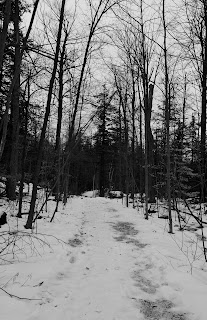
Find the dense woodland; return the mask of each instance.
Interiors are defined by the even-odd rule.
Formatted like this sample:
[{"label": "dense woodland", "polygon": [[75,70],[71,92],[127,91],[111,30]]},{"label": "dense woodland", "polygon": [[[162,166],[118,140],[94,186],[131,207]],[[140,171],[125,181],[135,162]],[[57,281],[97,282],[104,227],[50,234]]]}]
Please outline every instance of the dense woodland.
[{"label": "dense woodland", "polygon": [[205,0],[144,0],[107,0],[53,1],[1,0],[0,5],[0,133],[1,181],[7,184],[1,195],[13,201],[19,200],[19,216],[20,218],[24,183],[33,183],[33,188],[28,219],[25,227],[31,230],[34,217],[37,192],[39,187],[46,188],[50,194],[54,195],[58,204],[60,200],[66,203],[68,196],[74,194],[78,195],[87,190],[98,190],[101,197],[112,190],[119,190],[126,194],[126,205],[138,192],[145,203],[145,217],[148,218],[149,203],[155,203],[156,199],[167,199],[170,231],[172,232],[171,209],[175,207],[176,199],[193,200],[204,202],[207,196],[206,145],[207,37],[207,4]]}]

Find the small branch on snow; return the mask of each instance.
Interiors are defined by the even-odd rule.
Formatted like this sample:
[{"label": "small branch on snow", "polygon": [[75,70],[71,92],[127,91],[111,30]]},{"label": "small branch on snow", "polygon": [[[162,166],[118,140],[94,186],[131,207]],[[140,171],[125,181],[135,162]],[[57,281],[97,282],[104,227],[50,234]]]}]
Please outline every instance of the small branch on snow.
[{"label": "small branch on snow", "polygon": [[8,292],[4,289],[0,287],[0,291],[1,290],[11,297],[12,298],[16,298],[22,300],[27,300],[31,301],[36,300],[40,300],[42,299],[37,299],[33,298],[35,299],[31,298],[21,297],[15,295]]}]

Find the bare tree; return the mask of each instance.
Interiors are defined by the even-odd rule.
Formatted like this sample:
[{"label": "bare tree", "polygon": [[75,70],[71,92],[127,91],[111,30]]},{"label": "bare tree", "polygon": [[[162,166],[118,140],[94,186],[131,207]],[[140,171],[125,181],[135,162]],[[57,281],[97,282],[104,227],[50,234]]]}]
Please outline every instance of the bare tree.
[{"label": "bare tree", "polygon": [[[19,119],[20,85],[20,73],[14,85],[12,94],[11,105],[11,147],[9,151],[9,165],[8,176],[6,186],[7,184],[7,195],[10,200],[16,200],[16,187],[17,181],[18,165],[19,131]],[[20,19],[19,12],[19,1],[15,0],[14,21],[15,48],[14,68],[15,72],[20,65],[21,54],[20,49],[20,43],[19,20]]]},{"label": "bare tree", "polygon": [[91,14],[91,20],[89,25],[90,27],[89,33],[87,39],[82,65],[80,73],[79,81],[78,82],[74,107],[69,134],[69,141],[71,140],[74,133],[75,127],[75,123],[78,110],[79,103],[81,92],[82,85],[84,78],[85,71],[90,53],[91,45],[93,37],[94,37],[97,30],[99,24],[104,15],[114,7],[120,0],[116,1],[112,0],[99,0],[96,6],[92,0],[88,0],[89,5]]},{"label": "bare tree", "polygon": [[35,170],[33,184],[32,198],[31,199],[30,208],[28,218],[25,227],[27,229],[31,229],[32,225],[35,207],[37,191],[38,182],[41,165],[43,150],[46,131],[47,127],[48,119],[49,119],[51,103],[52,99],[53,87],[55,80],[56,71],[57,71],[59,52],[60,48],[61,36],[64,18],[65,2],[67,0],[62,0],[60,15],[58,32],[56,45],[55,56],[54,60],[53,69],[50,81],[46,107],[43,125],[40,138],[38,149],[38,156],[36,165]]},{"label": "bare tree", "polygon": [[170,113],[169,92],[169,79],[168,70],[167,49],[167,31],[165,13],[165,0],[163,0],[162,3],[162,8],[163,28],[163,33],[164,31],[163,38],[164,59],[165,79],[165,105],[166,125],[166,147],[167,165],[166,163],[167,169],[167,174],[166,178],[167,182],[167,193],[168,205],[169,225],[169,233],[173,233],[172,217],[171,208],[171,170],[170,149]]}]

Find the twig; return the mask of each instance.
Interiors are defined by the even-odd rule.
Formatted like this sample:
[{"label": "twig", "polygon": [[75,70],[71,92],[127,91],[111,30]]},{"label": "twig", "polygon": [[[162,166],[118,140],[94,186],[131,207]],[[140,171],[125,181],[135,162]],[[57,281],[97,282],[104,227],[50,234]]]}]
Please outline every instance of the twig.
[{"label": "twig", "polygon": [[42,300],[40,299],[35,299],[31,298],[21,297],[15,295],[8,292],[4,289],[0,287],[0,291],[1,290],[4,292],[12,298],[16,298],[22,300],[30,300],[28,301],[37,300]]}]

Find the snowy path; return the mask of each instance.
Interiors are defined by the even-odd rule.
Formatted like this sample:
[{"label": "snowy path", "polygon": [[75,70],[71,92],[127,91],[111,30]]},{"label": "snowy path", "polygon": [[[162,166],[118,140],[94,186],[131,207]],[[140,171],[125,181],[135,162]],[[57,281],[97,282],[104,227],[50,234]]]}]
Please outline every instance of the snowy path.
[{"label": "snowy path", "polygon": [[[139,216],[136,210],[124,208],[120,201],[98,198],[92,199],[86,198],[78,199],[74,198],[67,208],[56,215],[55,221],[52,225],[45,221],[42,227],[44,231],[48,228],[48,233],[52,233],[68,242],[67,246],[56,245],[53,252],[48,252],[40,258],[34,258],[30,261],[9,266],[11,275],[18,271],[18,283],[14,283],[7,290],[21,296],[26,296],[42,300],[36,301],[14,300],[7,296],[1,296],[0,309],[3,313],[2,320],[12,320],[15,314],[15,319],[28,320],[138,320],[204,320],[200,307],[204,300],[200,299],[200,304],[195,305],[194,294],[192,284],[196,290],[201,288],[202,294],[206,293],[206,286],[198,286],[188,273],[180,272],[178,267],[184,264],[180,255],[171,247],[166,243],[170,241],[168,234],[158,234],[153,225]],[[25,285],[17,285],[24,282],[27,274],[32,275]],[[9,309],[2,306],[12,300]],[[159,252],[159,242],[162,247]]]},{"label": "snowy path", "polygon": [[81,229],[83,245],[80,249],[82,254],[76,262],[76,257],[74,257],[74,262],[72,278],[72,286],[70,286],[71,294],[70,306],[65,310],[70,319],[120,319],[135,319],[137,315],[137,310],[131,310],[131,303],[127,297],[127,289],[129,282],[132,282],[129,276],[129,259],[127,250],[119,243],[114,240],[113,235],[112,228],[110,224],[111,220],[110,216],[114,217],[114,210],[112,215],[104,200],[103,206],[98,205],[95,210],[85,207]]},{"label": "snowy path", "polygon": [[[73,239],[69,241],[72,247],[69,253],[69,262],[63,264],[63,257],[61,257],[62,264],[57,276],[53,283],[53,287],[49,286],[50,295],[46,304],[39,311],[37,316],[29,318],[29,320],[44,320],[48,317],[55,320],[59,319],[64,320],[108,320],[163,319],[167,320],[174,319],[178,319],[183,320],[188,318],[182,313],[170,311],[173,304],[163,297],[157,298],[157,302],[152,305],[148,297],[155,295],[156,291],[160,284],[153,283],[152,277],[155,272],[159,273],[157,276],[162,282],[162,277],[163,269],[157,270],[154,265],[151,265],[151,260],[147,252],[143,252],[146,245],[140,242],[138,231],[131,222],[128,222],[129,217],[121,215],[117,207],[117,203],[106,199],[84,199],[83,197],[81,216],[79,220],[78,230]],[[148,273],[149,277],[145,277],[143,273],[152,268],[154,269]]]},{"label": "snowy path", "polygon": [[[116,232],[113,228],[112,223],[117,220],[117,211],[112,207],[110,202],[104,199],[97,202],[93,199],[82,199],[82,215],[79,220],[78,232],[69,242],[72,246],[67,263],[63,263],[60,269],[58,279],[54,281],[51,294],[48,298],[49,304],[45,304],[39,311],[37,316],[29,318],[32,320],[36,319],[42,320],[49,316],[50,319],[62,319],[77,320],[82,319],[89,320],[108,319],[106,320],[137,319],[139,312],[138,308],[132,307],[132,303],[130,299],[129,284],[133,289],[133,281],[130,276],[130,267],[131,269],[130,257],[132,253],[132,249],[130,249],[122,243],[115,240]],[[64,282],[59,288],[59,282]]]}]

